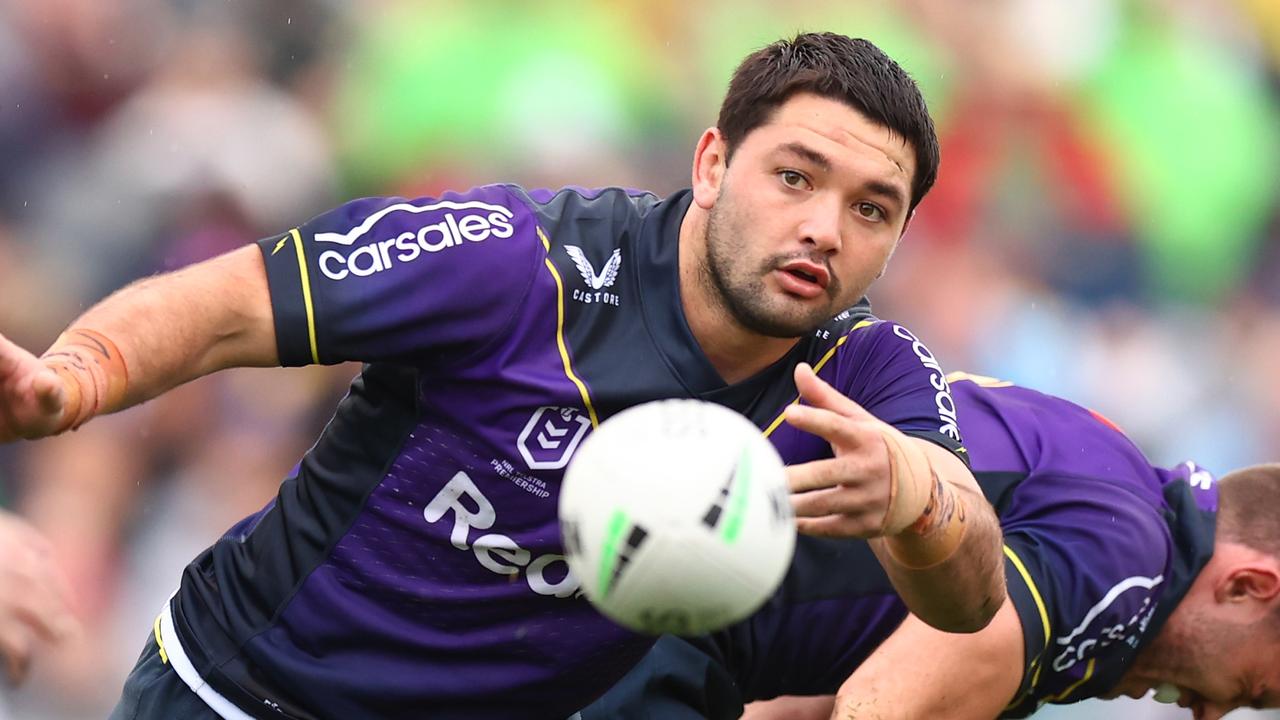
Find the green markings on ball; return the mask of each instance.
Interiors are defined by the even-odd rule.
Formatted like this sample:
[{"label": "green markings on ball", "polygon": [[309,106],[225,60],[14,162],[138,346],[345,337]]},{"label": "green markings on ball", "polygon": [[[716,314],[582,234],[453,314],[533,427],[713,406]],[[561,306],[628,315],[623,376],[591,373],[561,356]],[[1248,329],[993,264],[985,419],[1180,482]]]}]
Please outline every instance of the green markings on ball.
[{"label": "green markings on ball", "polygon": [[631,557],[640,547],[648,535],[647,531],[639,525],[633,525],[625,511],[619,508],[615,510],[611,516],[607,527],[599,574],[599,595],[606,599],[615,587],[629,564]]},{"label": "green markings on ball", "polygon": [[618,558],[618,545],[628,523],[626,513],[620,509],[616,509],[609,521],[602,554],[600,570],[598,576],[601,597],[607,597],[612,587],[614,571]]},{"label": "green markings on ball", "polygon": [[751,462],[750,447],[745,447],[734,472],[732,486],[728,500],[728,506],[722,530],[722,538],[728,544],[734,544],[739,536],[746,512],[749,495],[749,490],[751,475]]}]

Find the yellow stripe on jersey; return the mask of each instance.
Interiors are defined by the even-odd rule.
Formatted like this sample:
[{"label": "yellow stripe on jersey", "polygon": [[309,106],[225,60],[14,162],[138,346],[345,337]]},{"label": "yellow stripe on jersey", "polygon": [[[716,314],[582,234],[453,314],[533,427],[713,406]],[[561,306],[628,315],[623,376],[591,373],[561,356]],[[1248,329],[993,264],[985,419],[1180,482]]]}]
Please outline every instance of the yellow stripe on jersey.
[{"label": "yellow stripe on jersey", "polygon": [[160,627],[161,623],[161,615],[158,614],[154,622],[154,635],[158,648],[160,657],[163,663],[168,664],[168,656],[165,649]]},{"label": "yellow stripe on jersey", "polygon": [[1091,679],[1095,668],[1096,658],[1090,658],[1086,667],[1086,670],[1082,678],[1058,694],[1048,698],[1048,702],[1057,702],[1068,698],[1068,696],[1082,685]]},{"label": "yellow stripe on jersey", "polygon": [[311,293],[309,275],[304,252],[302,240],[298,228],[293,228],[290,233],[294,241],[301,282],[312,361],[319,365],[318,350],[314,310]]},{"label": "yellow stripe on jersey", "polygon": [[1012,387],[1014,383],[987,376],[973,374],[962,371],[956,371],[946,375],[947,383],[953,383],[963,381],[970,381],[981,387],[993,388]]},{"label": "yellow stripe on jersey", "polygon": [[544,261],[556,283],[557,291],[557,324],[556,335],[558,347],[566,375],[577,387],[588,412],[593,429],[598,426],[598,419],[587,388],[574,372],[564,338],[564,319],[565,315],[563,282],[550,257],[551,248],[549,240],[541,228],[537,226],[536,231],[545,248],[547,255]]},{"label": "yellow stripe on jersey", "polygon": [[[1007,544],[1003,546],[1003,552],[1017,570],[1030,592],[1037,607],[1044,635],[1044,647],[1047,648],[1052,638],[1051,628],[1045,603],[1035,583],[1025,565],[1013,550]],[[1042,668],[1039,656],[1031,661],[1032,678],[1028,690],[1021,696],[1017,698],[1004,709],[1008,710],[1013,709],[1026,700],[1028,696],[1032,695],[1039,682]]]},{"label": "yellow stripe on jersey", "polygon": [[1028,690],[1017,697],[1007,705],[1006,705],[1002,712],[1010,712],[1022,705],[1031,695],[1031,691]]},{"label": "yellow stripe on jersey", "polygon": [[1004,553],[1019,572],[1030,592],[1037,606],[1044,634],[1044,644],[1047,648],[1051,639],[1051,628],[1045,604],[1041,595],[1035,583],[1026,567],[1014,551],[1006,544],[1003,548]]},{"label": "yellow stripe on jersey", "polygon": [[[815,374],[833,357],[836,352],[848,339],[853,332],[868,326],[875,324],[876,320],[865,319],[855,324],[852,329],[836,342],[813,367]],[[767,437],[785,420],[785,406],[783,411],[768,425],[763,434]],[[787,404],[788,406],[799,401],[799,396]]]}]

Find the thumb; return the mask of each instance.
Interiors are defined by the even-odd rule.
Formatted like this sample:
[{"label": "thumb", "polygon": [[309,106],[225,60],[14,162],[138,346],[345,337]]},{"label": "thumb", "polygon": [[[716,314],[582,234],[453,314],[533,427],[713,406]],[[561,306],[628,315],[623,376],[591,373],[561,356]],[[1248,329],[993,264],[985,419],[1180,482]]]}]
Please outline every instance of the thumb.
[{"label": "thumb", "polygon": [[63,380],[52,370],[46,368],[38,373],[31,381],[32,391],[41,413],[48,415],[60,414],[64,408],[65,400],[65,392]]}]

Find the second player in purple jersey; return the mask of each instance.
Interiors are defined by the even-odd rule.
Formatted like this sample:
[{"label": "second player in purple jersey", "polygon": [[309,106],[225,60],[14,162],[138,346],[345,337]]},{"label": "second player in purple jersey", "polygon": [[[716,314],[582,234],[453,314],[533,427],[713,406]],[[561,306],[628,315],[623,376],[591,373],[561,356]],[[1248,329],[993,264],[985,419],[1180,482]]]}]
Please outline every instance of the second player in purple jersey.
[{"label": "second player in purple jersey", "polygon": [[[1138,448],[1106,418],[1065,400],[987,378],[956,374],[951,386],[976,478],[996,508],[1005,537],[1006,579],[1025,642],[1022,681],[1002,717],[1025,717],[1045,702],[1071,702],[1111,691],[1150,638],[1156,634],[1213,552],[1216,478],[1191,462],[1167,469],[1152,466]],[[811,543],[801,548],[780,593],[762,611],[740,625],[691,643],[666,638],[616,689],[582,714],[585,720],[635,717],[736,718],[745,702],[787,695],[830,695],[896,629],[908,612],[868,552],[859,571],[841,578],[829,572],[834,557],[852,552]]]}]

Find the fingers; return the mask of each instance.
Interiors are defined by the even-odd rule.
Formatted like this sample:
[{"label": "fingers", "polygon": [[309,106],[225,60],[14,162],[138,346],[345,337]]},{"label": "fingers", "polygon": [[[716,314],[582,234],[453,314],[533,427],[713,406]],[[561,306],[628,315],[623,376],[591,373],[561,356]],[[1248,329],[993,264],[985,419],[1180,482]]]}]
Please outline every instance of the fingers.
[{"label": "fingers", "polygon": [[874,419],[874,417],[854,401],[817,376],[811,366],[806,363],[800,363],[795,367],[794,378],[796,386],[801,398],[810,405],[826,409],[851,419]]},{"label": "fingers", "polygon": [[793,492],[790,498],[796,518],[797,530],[802,533],[830,537],[874,537],[883,534],[883,525],[889,499],[887,478],[872,471],[873,464],[861,463],[845,458],[830,458],[787,467],[789,489]]},{"label": "fingers", "polygon": [[868,458],[846,456],[839,458],[827,458],[789,466],[786,469],[789,489],[794,494],[801,494],[816,490],[844,486],[856,486],[876,482],[877,476],[874,471],[874,463]]},{"label": "fingers", "polygon": [[0,626],[0,652],[4,657],[6,674],[12,684],[17,685],[24,681],[30,666],[32,640],[20,623],[5,623]]},{"label": "fingers", "polygon": [[14,516],[0,514],[0,633],[0,652],[4,657],[6,671],[13,682],[20,682],[26,675],[36,641],[59,642],[75,633],[79,626],[69,609],[68,601],[69,595],[68,583],[55,563],[48,545],[43,538],[24,522]]},{"label": "fingers", "polygon": [[50,558],[34,571],[33,584],[23,599],[14,606],[14,612],[36,636],[42,640],[53,643],[61,642],[78,631],[79,624],[69,609],[69,583]]},{"label": "fingers", "polygon": [[828,409],[797,404],[791,404],[786,411],[786,419],[789,424],[800,430],[819,436],[828,442],[836,453],[853,452],[866,445],[878,441],[879,433],[866,423],[852,421],[849,417]]},{"label": "fingers", "polygon": [[61,415],[65,401],[65,395],[64,384],[57,374],[51,370],[46,369],[34,377],[32,381],[32,390],[41,413],[55,418]]},{"label": "fingers", "polygon": [[827,536],[836,535],[840,536],[873,537],[882,535],[885,512],[885,505],[874,493],[864,488],[841,486],[790,496],[796,518],[797,530],[803,533]]},{"label": "fingers", "polygon": [[814,518],[838,514],[857,515],[863,512],[870,494],[857,487],[840,486],[818,490],[791,496],[792,505],[795,516],[801,518]]},{"label": "fingers", "polygon": [[0,443],[22,438],[42,437],[57,431],[67,402],[65,385],[62,379],[41,360],[0,334]]},{"label": "fingers", "polygon": [[818,377],[807,364],[797,365],[795,374],[797,386],[802,399],[809,404],[793,403],[786,408],[786,421],[797,429],[819,436],[828,442],[837,455],[861,451],[869,445],[878,449],[883,442],[877,437],[884,424],[856,403],[839,392]]},{"label": "fingers", "polygon": [[0,382],[0,444],[22,438],[32,439],[48,436],[58,431],[66,403],[66,390],[61,378],[51,370],[41,368],[36,374],[27,377],[9,378],[7,382]]},{"label": "fingers", "polygon": [[830,515],[818,518],[797,518],[796,523],[797,532],[810,536],[832,538],[859,538],[868,539],[878,537],[882,534],[877,521],[869,516],[863,517],[854,517],[843,515]]}]

